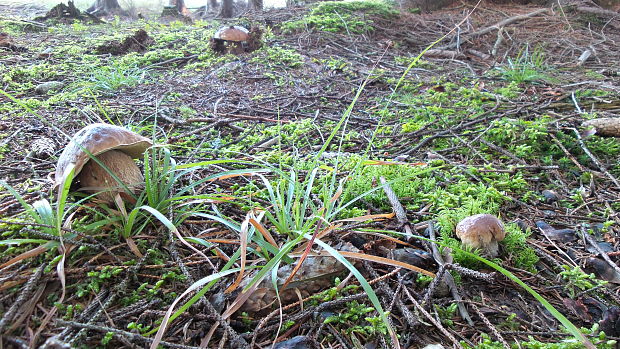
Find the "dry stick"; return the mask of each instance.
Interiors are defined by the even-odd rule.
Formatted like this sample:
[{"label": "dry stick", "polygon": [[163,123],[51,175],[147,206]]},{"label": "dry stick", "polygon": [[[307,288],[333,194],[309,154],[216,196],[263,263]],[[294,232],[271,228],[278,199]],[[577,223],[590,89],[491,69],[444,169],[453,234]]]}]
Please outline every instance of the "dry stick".
[{"label": "dry stick", "polygon": [[601,249],[597,243],[592,237],[591,235],[586,232],[584,227],[581,227],[581,232],[583,236],[601,256],[620,276],[620,269],[616,263],[611,260],[607,253],[606,253]]},{"label": "dry stick", "polygon": [[174,141],[187,137],[191,135],[198,134],[210,129],[213,128],[230,123],[236,121],[233,119],[220,119],[205,126],[191,130],[180,135],[175,137],[170,137],[169,141]]},{"label": "dry stick", "polygon": [[[75,321],[85,321],[90,318],[97,310],[101,304],[101,300],[108,296],[109,292],[107,288],[102,288],[100,291],[84,310],[76,315]],[[65,327],[63,331],[59,334],[53,337],[48,338],[48,342],[51,338],[55,338],[60,341],[64,338],[68,338],[71,334],[75,332],[72,327]]]},{"label": "dry stick", "polygon": [[138,314],[143,314],[148,310],[154,308],[162,302],[160,299],[154,299],[150,301],[143,299],[133,304],[110,313],[109,314],[113,322],[126,319],[130,316]]},{"label": "dry stick", "polygon": [[497,38],[493,47],[491,51],[491,55],[494,57],[496,56],[500,46],[504,39],[503,34],[504,28],[499,28],[497,35]]},{"label": "dry stick", "polygon": [[[403,153],[407,155],[411,155],[428,143],[432,141],[437,138],[445,136],[453,132],[466,129],[480,123],[484,122],[488,122],[510,114],[517,114],[521,112],[526,106],[519,107],[515,110],[503,113],[499,113],[495,115],[490,116],[499,106],[498,102],[493,108],[487,111],[483,112],[480,116],[475,119],[454,127],[449,129],[436,132],[428,132],[433,134],[428,137],[423,139],[416,145]],[[412,134],[411,137],[421,136],[425,133]]]},{"label": "dry stick", "polygon": [[[261,328],[266,325],[268,321],[276,315],[280,314],[279,309],[276,309],[262,319],[257,326],[254,331],[253,340],[252,338],[251,347],[255,347],[255,342]],[[393,271],[370,281],[369,282],[370,285],[374,285],[376,283],[391,277],[397,273],[401,269],[398,268]],[[296,307],[300,304],[306,301],[311,299],[314,295],[312,295],[296,302],[283,307],[282,311],[286,311],[291,308]],[[323,304],[333,304],[328,302]],[[365,292],[360,294],[365,295]],[[312,311],[317,311],[316,309]]]},{"label": "dry stick", "polygon": [[593,154],[589,150],[584,143],[582,138],[577,129],[573,128],[568,128],[575,133],[576,137],[581,148],[601,171],[613,182],[616,187],[620,189],[620,182],[610,173],[607,170]]},{"label": "dry stick", "polygon": [[[239,347],[248,347],[247,343],[229,324],[214,307],[210,301],[204,296],[202,296],[198,304],[204,305],[209,313],[216,319],[222,327],[231,337],[231,342]],[[174,243],[172,243],[168,246],[171,255],[183,273],[192,284],[196,282],[187,269],[179,255],[178,251]],[[169,241],[173,241],[174,238],[171,231],[168,229],[168,237]]]},{"label": "dry stick", "polygon": [[[388,299],[392,299],[404,317],[408,325],[414,328],[418,323],[414,315],[404,304],[401,299],[396,296],[398,291],[394,292],[384,281],[379,281],[377,284],[379,290],[386,295]],[[375,269],[367,261],[362,264],[369,273],[371,277],[375,278],[379,278],[379,275]],[[401,287],[402,283],[399,283],[399,288]]]},{"label": "dry stick", "polygon": [[452,334],[446,329],[429,313],[414,299],[406,287],[402,289],[410,300],[419,311],[427,318],[449,339],[450,339],[457,348],[464,349],[461,345]]},{"label": "dry stick", "polygon": [[142,69],[145,70],[158,66],[166,65],[166,64],[178,61],[188,61],[190,60],[198,57],[198,53],[193,55],[188,55],[190,56],[172,58],[167,60],[155,63],[147,66]]},{"label": "dry stick", "polygon": [[[443,117],[439,117],[439,119],[443,122],[446,127],[447,131],[449,131],[450,135],[456,139],[460,142],[466,145],[471,150],[473,154],[479,157],[485,164],[489,163],[481,153],[473,146],[472,145],[473,141],[470,143],[465,140],[450,128],[448,123]],[[482,135],[492,127],[492,123],[488,127],[475,138],[474,137],[474,141],[478,140]]]},{"label": "dry stick", "polygon": [[[87,325],[91,325],[97,321],[107,308],[109,308],[119,295],[120,293],[125,291],[131,278],[132,274],[137,273],[139,269],[143,266],[144,262],[150,257],[152,251],[157,248],[157,246],[148,250],[135,266],[132,267],[126,275],[122,282],[116,286],[113,293],[106,299],[104,303],[100,305],[92,316],[88,321]],[[82,328],[78,333],[67,341],[71,345],[75,346],[75,343],[83,337],[87,332],[85,328]]]},{"label": "dry stick", "polygon": [[405,231],[405,236],[406,240],[413,238],[413,235],[411,227],[406,216],[406,213],[403,207],[399,201],[397,196],[393,190],[390,185],[382,175],[379,180],[383,186],[383,189],[395,213],[399,226],[403,227]]},{"label": "dry stick", "polygon": [[[304,312],[293,315],[288,318],[289,321],[298,322],[305,318],[312,316],[315,313],[319,313],[324,310],[334,307],[338,307],[346,304],[351,301],[364,299],[368,297],[368,296],[365,292],[363,293],[356,294],[331,301],[325,302],[315,307],[306,309]],[[260,332],[256,329],[252,335],[253,339],[251,343],[251,348],[255,347],[255,339],[261,334],[265,332],[269,332],[276,331],[279,327],[279,323],[265,327]],[[260,326],[263,321],[261,321]]]},{"label": "dry stick", "polygon": [[82,242],[74,239],[70,239],[66,237],[61,237],[61,236],[44,233],[39,231],[27,228],[21,228],[20,231],[21,232],[27,233],[29,237],[37,237],[42,238],[48,240],[57,241],[61,241],[66,243],[72,245],[83,247],[95,248],[99,247],[98,245]]},{"label": "dry stick", "polygon": [[483,144],[487,146],[491,149],[496,151],[504,155],[521,164],[521,165],[528,166],[527,162],[513,154],[507,150],[503,148],[489,142],[483,139],[478,140]]},{"label": "dry stick", "polygon": [[574,157],[559,140],[553,133],[549,133],[549,135],[556,144],[569,159],[578,167],[580,171],[584,172],[586,171],[585,169]]},{"label": "dry stick", "polygon": [[[461,315],[467,322],[470,326],[474,326],[474,323],[469,315],[467,310],[462,301],[462,298],[458,292],[454,279],[450,273],[445,273],[444,279],[448,286],[454,299],[457,303],[458,308]],[[435,260],[440,266],[444,266],[445,263],[437,246],[434,242],[431,242],[432,253]],[[434,225],[431,221],[428,228],[429,236],[431,240],[436,240]]]},{"label": "dry stick", "polygon": [[556,243],[549,235],[546,230],[540,227],[538,227],[538,229],[549,242],[551,245],[555,247],[558,252],[566,257],[573,265],[573,266],[577,266],[577,264],[564,250],[559,247]]},{"label": "dry stick", "polygon": [[491,331],[498,341],[500,341],[504,347],[505,348],[511,348],[511,347],[505,340],[502,336],[497,329],[480,310],[475,304],[471,303],[470,304],[471,306],[484,323]]},{"label": "dry stick", "polygon": [[0,333],[2,333],[5,327],[12,321],[16,314],[18,310],[26,300],[30,298],[34,290],[38,283],[38,281],[43,273],[45,265],[43,263],[31,277],[26,284],[23,290],[16,300],[0,320]]},{"label": "dry stick", "polygon": [[472,33],[466,35],[466,39],[476,36],[480,36],[496,30],[502,29],[504,27],[513,23],[536,16],[540,14],[546,13],[550,10],[548,8],[544,8],[529,13],[527,14],[519,15],[507,18],[495,24]]},{"label": "dry stick", "polygon": [[[492,310],[495,312],[507,316],[505,317],[513,316],[514,313],[500,308],[503,305],[493,305],[488,303],[478,302],[470,300],[465,300],[466,303],[484,307]],[[538,330],[543,330],[543,327],[535,324],[530,321],[516,317],[514,320],[519,322],[526,326],[530,326]]]},{"label": "dry stick", "polygon": [[[69,240],[65,237],[63,237],[64,240],[71,244],[90,247],[98,247],[102,249],[106,252],[118,263],[122,264],[122,261],[115,255],[104,245],[91,236],[75,230],[69,228],[61,227],[60,230],[66,232],[70,233],[75,234],[92,242],[92,244],[84,243],[78,241],[74,239]],[[56,229],[56,227],[51,225],[32,222],[19,222],[0,220],[0,224],[29,226],[51,228]],[[57,239],[58,237],[53,236],[49,236],[50,239]]]},{"label": "dry stick", "polygon": [[445,265],[440,265],[435,277],[430,283],[427,288],[426,292],[423,298],[421,303],[425,306],[429,302],[433,295],[436,289],[441,283],[448,269],[443,266]]},{"label": "dry stick", "polygon": [[338,331],[332,326],[328,324],[327,328],[330,333],[331,333],[341,346],[343,348],[349,348],[353,347],[352,343],[346,341],[346,339],[342,336],[343,334],[342,332]]},{"label": "dry stick", "polygon": [[[12,272],[8,274],[4,274],[0,279],[0,285],[6,281],[11,280],[15,280],[16,277],[19,277],[18,273],[19,274],[23,271],[28,267],[26,264],[21,264],[17,269]],[[9,268],[8,266],[0,270],[0,273]]]},{"label": "dry stick", "polygon": [[456,263],[452,264],[446,264],[444,265],[446,269],[450,269],[458,272],[461,274],[488,282],[492,282],[496,276],[495,272],[488,273],[484,273],[467,268],[463,267]]},{"label": "dry stick", "polygon": [[[161,118],[171,123],[179,125],[185,125],[193,123],[214,122],[225,119],[217,118],[207,118],[209,117],[198,118],[180,119],[165,115],[160,115]],[[234,119],[240,119],[255,120],[267,122],[288,123],[291,121],[287,120],[280,120],[268,118],[258,116],[235,114],[224,113],[219,115],[223,117],[228,117],[233,119],[228,119],[230,121],[235,121]]]},{"label": "dry stick", "polygon": [[[55,322],[63,326],[80,328],[81,331],[88,330],[93,330],[104,333],[111,332],[116,335],[124,337],[132,341],[150,344],[154,340],[143,336],[142,335],[125,331],[114,328],[72,321],[67,321],[59,319]],[[172,348],[187,349],[197,349],[198,347],[184,345],[163,341],[159,342],[165,346]]]},{"label": "dry stick", "polygon": [[599,16],[617,17],[619,16],[618,12],[601,8],[589,7],[583,6],[579,6],[575,8],[577,12],[583,12],[589,14],[593,14]]}]

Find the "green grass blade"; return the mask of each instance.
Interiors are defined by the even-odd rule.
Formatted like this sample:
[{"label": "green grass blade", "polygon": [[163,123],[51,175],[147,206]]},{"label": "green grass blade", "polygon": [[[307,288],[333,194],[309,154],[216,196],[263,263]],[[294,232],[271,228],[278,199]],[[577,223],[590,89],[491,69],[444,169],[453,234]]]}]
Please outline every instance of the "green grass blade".
[{"label": "green grass blade", "polygon": [[37,239],[30,239],[27,238],[23,239],[12,239],[0,240],[0,246],[17,245],[26,244],[30,243],[43,244],[49,242],[49,240]]},{"label": "green grass blade", "polygon": [[[378,313],[385,325],[393,341],[396,341],[392,345],[397,345],[398,341],[397,336],[386,315],[377,296],[372,287],[360,272],[345,258],[336,250],[326,243],[315,237],[314,242],[325,250],[348,269],[357,279],[364,290],[367,294],[369,299]],[[308,241],[312,240],[312,234],[304,234],[304,236]]]},{"label": "green grass blade", "polygon": [[70,163],[65,171],[66,175],[65,180],[62,187],[59,191],[59,195],[57,199],[57,203],[56,220],[55,224],[59,235],[62,235],[62,230],[63,222],[65,215],[65,209],[67,200],[69,193],[70,187],[74,177],[75,171],[75,164]]},{"label": "green grass blade", "polygon": [[[499,272],[520,286],[534,297],[542,305],[578,340],[588,348],[595,349],[595,347],[581,332],[576,326],[561,313],[551,304],[538,293],[522,281],[512,273],[499,265],[491,261],[470,252],[436,241],[421,236],[413,235],[414,238],[434,243],[441,246],[450,248],[477,260],[485,264]],[[364,229],[368,231],[381,232],[401,235],[402,234],[397,232],[384,230]]]},{"label": "green grass blade", "polygon": [[188,288],[179,296],[175,299],[169,308],[165,315],[157,333],[150,347],[153,349],[157,348],[158,344],[161,340],[164,334],[166,328],[171,320],[172,312],[177,303],[189,293],[210,282],[216,281],[225,276],[233,273],[239,271],[239,268],[232,269],[212,274],[195,282]]},{"label": "green grass blade", "polygon": [[34,208],[24,200],[22,196],[11,186],[6,182],[0,179],[0,186],[4,187],[21,205],[24,209],[27,214],[39,224],[46,224],[38,214]]}]

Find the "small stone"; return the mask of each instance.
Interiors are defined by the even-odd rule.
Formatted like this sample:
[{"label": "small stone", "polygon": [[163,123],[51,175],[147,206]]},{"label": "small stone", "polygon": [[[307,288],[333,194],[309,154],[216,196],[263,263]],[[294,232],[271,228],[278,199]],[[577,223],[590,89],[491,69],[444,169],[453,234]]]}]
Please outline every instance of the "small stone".
[{"label": "small stone", "polygon": [[613,336],[617,337],[620,333],[620,307],[616,306],[612,306],[604,314],[602,319],[599,323],[601,331],[604,331],[607,336]]},{"label": "small stone", "polygon": [[323,311],[317,314],[316,315],[321,322],[324,321],[330,317],[339,315],[337,313],[330,311]]},{"label": "small stone", "polygon": [[556,229],[543,221],[537,221],[536,226],[546,235],[552,240],[557,241],[564,243],[575,241],[577,238],[575,230],[571,229]]},{"label": "small stone", "polygon": [[428,269],[436,264],[434,259],[431,254],[423,250],[412,248],[407,247],[400,249],[396,249],[392,251],[393,255],[393,259],[402,262],[410,264],[424,269]]},{"label": "small stone", "polygon": [[559,200],[559,196],[556,191],[550,190],[543,190],[541,193],[545,199],[546,204],[547,203],[551,203],[555,202]]},{"label": "small stone", "polygon": [[297,336],[282,342],[276,343],[273,347],[273,349],[314,349],[318,347],[313,340],[306,336]]},{"label": "small stone", "polygon": [[586,258],[585,264],[588,269],[592,270],[595,275],[599,278],[603,280],[608,281],[615,284],[620,284],[620,274],[612,267],[608,263],[602,259],[593,257]]},{"label": "small stone", "polygon": [[[605,253],[609,252],[613,252],[615,250],[612,244],[607,242],[597,242],[598,247]],[[586,248],[587,251],[593,254],[598,254],[598,252],[592,245],[588,245]]]},{"label": "small stone", "polygon": [[55,143],[49,138],[45,137],[41,137],[34,139],[32,143],[31,148],[32,155],[36,158],[42,159],[46,159],[50,157],[54,154],[56,147]]},{"label": "small stone", "polygon": [[515,223],[523,233],[527,233],[529,228],[527,223],[522,220],[517,220],[513,223]]},{"label": "small stone", "polygon": [[42,95],[44,95],[48,94],[48,92],[60,89],[64,86],[64,83],[63,83],[59,81],[50,81],[42,83],[35,87],[35,93]]}]

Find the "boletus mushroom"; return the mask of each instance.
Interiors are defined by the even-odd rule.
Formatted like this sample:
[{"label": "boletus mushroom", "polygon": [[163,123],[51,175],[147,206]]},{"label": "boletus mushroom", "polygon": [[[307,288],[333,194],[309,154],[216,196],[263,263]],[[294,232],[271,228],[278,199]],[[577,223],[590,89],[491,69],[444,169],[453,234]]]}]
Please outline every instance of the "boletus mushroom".
[{"label": "boletus mushroom", "polygon": [[249,32],[246,28],[239,26],[226,26],[219,29],[214,35],[212,41],[212,48],[217,52],[222,53],[226,52],[235,53],[242,53],[247,45],[247,43],[250,38]]},{"label": "boletus mushroom", "polygon": [[620,118],[600,118],[596,119],[593,119],[583,122],[582,126],[595,129],[595,134],[600,136],[609,137],[620,137]]},{"label": "boletus mushroom", "polygon": [[[131,195],[126,192],[125,186],[134,193],[141,186],[144,181],[143,175],[133,159],[138,158],[152,145],[151,140],[122,127],[101,123],[96,123],[83,128],[75,134],[58,159],[55,176],[55,186],[63,187],[68,175],[72,163],[74,167],[74,176],[80,180],[81,189],[90,193],[100,193],[96,196],[103,201],[114,202],[114,198],[118,193],[124,200],[130,200]],[[104,168],[95,161],[91,160],[92,155],[125,184],[122,185]]]},{"label": "boletus mushroom", "polygon": [[456,231],[456,235],[462,242],[464,246],[481,249],[484,255],[492,258],[498,255],[499,246],[498,242],[504,240],[506,233],[503,223],[495,216],[488,214],[478,214],[465,218],[457,224]]}]

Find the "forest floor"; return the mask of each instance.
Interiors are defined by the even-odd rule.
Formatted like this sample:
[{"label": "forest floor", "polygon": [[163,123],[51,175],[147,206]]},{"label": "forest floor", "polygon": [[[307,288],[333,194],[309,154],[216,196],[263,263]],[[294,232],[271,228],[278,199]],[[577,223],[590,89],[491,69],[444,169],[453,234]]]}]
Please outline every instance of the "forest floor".
[{"label": "forest floor", "polygon": [[[35,7],[0,7],[0,186],[0,347],[144,347],[156,344],[178,348],[272,347],[281,348],[422,348],[429,344],[466,348],[615,348],[620,335],[620,251],[620,140],[584,128],[585,120],[616,116],[620,110],[620,14],[585,4],[548,7],[467,3],[424,14],[377,2],[323,3],[315,7],[271,10],[228,21],[108,18],[96,25],[89,19],[33,19],[46,13]],[[53,190],[55,165],[71,136],[86,125],[103,122],[123,126],[152,139],[155,144],[139,162],[147,178],[146,191],[136,193],[138,204],[111,205],[78,192],[76,182],[67,198]],[[493,214],[503,221],[508,232],[496,258],[480,258],[481,252],[461,245],[454,228],[462,218],[479,213]],[[219,27],[232,24],[259,28],[262,36],[252,52],[215,53],[210,40]],[[165,329],[159,326],[169,310],[176,313]],[[278,283],[281,308],[272,284]]]}]

